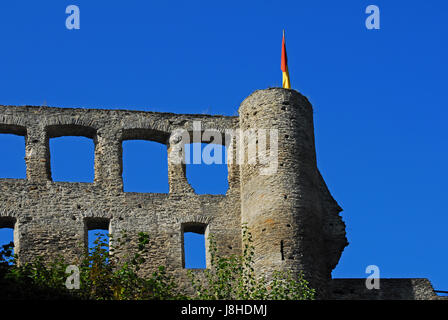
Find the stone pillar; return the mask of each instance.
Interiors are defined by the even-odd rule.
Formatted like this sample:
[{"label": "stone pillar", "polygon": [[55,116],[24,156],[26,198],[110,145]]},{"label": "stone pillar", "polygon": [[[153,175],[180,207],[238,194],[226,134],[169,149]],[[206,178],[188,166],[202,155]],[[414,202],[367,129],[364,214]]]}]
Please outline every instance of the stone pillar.
[{"label": "stone pillar", "polygon": [[188,182],[186,176],[186,165],[184,162],[185,157],[184,155],[185,141],[189,141],[189,137],[182,135],[188,135],[187,131],[181,132],[174,131],[171,135],[169,139],[167,147],[168,159],[168,169],[169,191],[171,193],[194,193],[194,190]]},{"label": "stone pillar", "polygon": [[237,136],[234,129],[230,129],[225,132],[225,144],[227,152],[227,156],[228,180],[229,188],[227,192],[227,196],[233,193],[239,196],[240,190],[240,169],[239,164],[236,160],[236,156],[238,155],[237,151],[237,144],[236,140]]},{"label": "stone pillar", "polygon": [[45,183],[49,180],[51,180],[50,159],[49,144],[48,138],[44,129],[39,126],[30,126],[27,128],[26,143],[26,154],[25,158],[27,170],[27,180],[33,183]]},{"label": "stone pillar", "polygon": [[[258,90],[243,101],[239,109],[241,136],[253,128],[257,133],[261,128],[278,136],[278,164],[271,163],[276,170],[265,173],[262,169],[267,167],[257,159],[256,163],[250,164],[254,157],[247,159],[240,165],[241,193],[241,215],[242,223],[246,223],[253,237],[255,249],[255,270],[258,275],[268,276],[275,270],[289,270],[296,274],[301,271],[321,298],[326,294],[326,284],[329,279],[324,257],[325,247],[322,226],[322,213],[319,196],[315,150],[312,107],[306,98],[296,91],[282,88],[273,88],[265,90]],[[255,144],[259,152],[263,138],[258,136],[247,139],[242,142],[246,153],[250,144]],[[269,144],[268,151],[274,146]]]},{"label": "stone pillar", "polygon": [[108,130],[106,128],[99,129],[95,138],[95,184],[101,186],[105,191],[118,192],[118,193],[123,191],[123,184],[122,173],[123,169],[122,160],[122,135],[121,131]]}]

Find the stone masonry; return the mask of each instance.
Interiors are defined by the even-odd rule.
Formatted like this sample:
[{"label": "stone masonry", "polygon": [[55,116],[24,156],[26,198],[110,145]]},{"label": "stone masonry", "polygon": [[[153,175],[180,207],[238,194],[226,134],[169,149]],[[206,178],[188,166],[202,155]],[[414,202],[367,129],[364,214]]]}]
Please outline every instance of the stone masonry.
[{"label": "stone masonry", "polygon": [[[306,97],[293,90],[277,88],[256,91],[243,101],[239,109],[239,117],[162,113],[121,110],[81,109],[22,106],[0,106],[0,132],[25,136],[27,179],[0,179],[0,227],[14,227],[15,250],[23,263],[39,255],[51,259],[61,254],[68,262],[77,263],[87,238],[88,230],[102,228],[114,235],[125,229],[130,234],[142,231],[149,234],[150,242],[144,271],[149,272],[162,265],[172,274],[180,279],[187,279],[183,251],[183,233],[190,231],[214,234],[220,254],[241,253],[242,241],[241,229],[243,224],[247,225],[253,236],[255,251],[255,269],[258,274],[268,275],[274,270],[290,270],[294,273],[301,271],[319,293],[319,298],[350,299],[428,299],[437,297],[427,279],[389,279],[383,288],[374,292],[364,289],[365,279],[331,279],[331,272],[338,262],[347,243],[344,223],[339,214],[341,209],[331,195],[317,167],[314,141],[313,110]],[[183,141],[173,133],[182,129],[194,136],[193,124],[199,120],[203,131],[211,129],[221,134],[230,151],[235,149],[235,139],[226,139],[227,130],[276,129],[278,133],[278,161],[276,174],[260,175],[260,162],[228,163],[229,188],[225,195],[197,195],[186,179],[186,166],[169,161],[175,146]],[[168,194],[139,193],[123,192],[122,167],[122,141],[136,139],[154,141],[166,145],[168,153],[168,178],[170,187]],[[51,175],[49,139],[63,136],[81,136],[93,139],[95,146],[95,175],[93,183],[54,182]]]}]

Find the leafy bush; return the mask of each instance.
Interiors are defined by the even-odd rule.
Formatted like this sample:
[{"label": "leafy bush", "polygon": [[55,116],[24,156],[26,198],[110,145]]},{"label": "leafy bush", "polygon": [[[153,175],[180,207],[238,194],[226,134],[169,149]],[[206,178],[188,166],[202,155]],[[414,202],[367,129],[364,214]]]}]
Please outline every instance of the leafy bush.
[{"label": "leafy bush", "polygon": [[161,266],[150,277],[144,278],[139,273],[145,260],[149,238],[148,234],[142,232],[137,235],[137,250],[131,254],[127,254],[126,245],[130,243],[129,238],[126,233],[115,239],[109,251],[108,237],[99,234],[92,249],[85,249],[79,268],[80,289],[67,289],[66,285],[68,265],[61,257],[51,262],[46,262],[40,257],[29,263],[18,264],[17,255],[12,254],[13,244],[5,245],[0,252],[0,287],[4,288],[1,293],[3,299],[73,299],[106,300],[191,299],[214,300],[229,299],[242,300],[313,299],[315,291],[308,286],[308,282],[300,275],[297,279],[287,272],[275,271],[269,281],[262,277],[256,277],[253,265],[254,248],[252,244],[252,237],[247,227],[243,227],[243,254],[226,257],[218,256],[216,244],[212,235],[208,238],[210,242],[211,268],[204,270],[205,283],[189,270],[191,285],[195,293],[192,297],[181,292],[173,277],[167,274],[165,267]]},{"label": "leafy bush", "polygon": [[138,233],[138,250],[131,256],[119,257],[122,253],[120,245],[130,241],[125,233],[116,241],[117,245],[109,251],[107,237],[98,233],[94,246],[90,250],[86,249],[79,267],[80,288],[69,290],[66,286],[67,275],[66,270],[69,265],[61,257],[51,262],[44,263],[41,256],[29,263],[18,264],[18,256],[11,256],[13,243],[4,247],[0,254],[0,286],[4,288],[1,294],[3,299],[73,299],[106,300],[175,299],[185,299],[182,295],[177,293],[177,285],[162,266],[148,278],[144,278],[138,275],[138,271],[145,260],[142,256],[147,250],[146,246],[149,242],[147,233]]},{"label": "leafy bush", "polygon": [[270,282],[263,276],[257,277],[254,270],[254,255],[255,251],[251,234],[248,230],[247,226],[243,226],[243,250],[242,255],[232,255],[228,257],[218,256],[216,243],[212,234],[209,238],[210,261],[211,265],[210,269],[205,270],[206,283],[202,283],[190,270],[189,276],[197,298],[203,300],[295,300],[314,299],[315,294],[315,290],[309,287],[308,283],[303,277],[301,272],[296,280],[290,272],[280,271],[274,271]]}]

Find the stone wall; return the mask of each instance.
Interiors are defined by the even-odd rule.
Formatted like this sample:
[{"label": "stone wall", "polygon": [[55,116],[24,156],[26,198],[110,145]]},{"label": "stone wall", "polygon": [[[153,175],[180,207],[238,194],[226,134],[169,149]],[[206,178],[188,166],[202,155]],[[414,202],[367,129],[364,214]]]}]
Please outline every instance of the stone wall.
[{"label": "stone wall", "polygon": [[[0,179],[0,227],[14,227],[15,249],[23,263],[39,255],[51,259],[61,254],[69,263],[77,263],[86,243],[88,229],[105,228],[114,236],[125,230],[131,235],[144,230],[150,236],[149,250],[143,272],[149,272],[162,265],[167,267],[168,272],[182,279],[186,279],[183,257],[183,231],[201,230],[207,234],[214,234],[220,254],[241,253],[241,227],[246,223],[253,235],[255,250],[255,271],[260,275],[269,275],[274,270],[290,270],[295,273],[302,271],[313,286],[318,289],[320,298],[331,298],[335,293],[335,281],[331,282],[331,272],[337,264],[344,248],[348,244],[345,234],[345,226],[339,214],[341,209],[331,195],[317,168],[314,141],[313,110],[307,99],[296,91],[279,88],[255,91],[241,104],[238,117],[161,113],[117,110],[0,106],[0,132],[25,136],[27,179]],[[197,195],[186,179],[186,165],[170,161],[186,139],[178,133],[181,128],[190,138],[196,134],[193,124],[196,120],[201,123],[201,132],[212,128],[223,139],[234,158],[239,145],[247,155],[252,138],[258,150],[260,146],[257,136],[241,140],[233,134],[238,128],[242,132],[253,129],[274,130],[278,137],[278,156],[274,174],[260,174],[261,162],[232,162],[228,164],[229,189],[225,195]],[[151,140],[167,146],[169,193],[163,194],[123,192],[122,165],[122,142],[131,139]],[[93,183],[53,182],[51,176],[49,139],[68,135],[90,137],[95,143],[95,174]],[[364,297],[362,290],[346,281],[338,281],[340,297],[352,298],[350,287]],[[274,148],[269,141],[267,149]]]},{"label": "stone wall", "polygon": [[412,279],[399,279],[401,278],[392,279],[388,278],[380,279],[380,289],[367,289],[365,283],[366,279],[346,278],[348,279],[333,279],[330,283],[330,294],[332,299],[339,300],[433,300],[444,299],[441,297],[437,296],[429,280],[427,279],[416,278]]},{"label": "stone wall", "polygon": [[[123,192],[122,167],[122,141],[132,139],[150,140],[165,144],[170,151],[170,133],[176,129],[182,128],[191,131],[193,121],[201,121],[203,129],[211,128],[221,130],[238,127],[238,118],[233,117],[194,115],[182,115],[121,110],[65,109],[61,108],[0,106],[0,133],[11,133],[25,136],[27,179],[0,179],[0,227],[14,226],[16,252],[24,263],[39,255],[50,259],[62,254],[69,262],[76,263],[86,243],[88,229],[106,226],[112,234],[119,234],[122,229],[133,235],[141,231],[149,233],[150,243],[146,269],[152,270],[163,264],[171,272],[183,277],[186,273],[183,267],[182,229],[184,225],[206,225],[208,232],[216,235],[220,251],[224,254],[239,253],[241,238],[239,185],[239,171],[229,169],[229,188],[226,195],[197,195],[189,185],[185,173],[185,165],[168,164],[168,177],[171,191],[167,194],[135,193]],[[66,135],[81,136],[93,139],[95,146],[95,177],[93,183],[54,182],[51,178],[49,139]]]}]

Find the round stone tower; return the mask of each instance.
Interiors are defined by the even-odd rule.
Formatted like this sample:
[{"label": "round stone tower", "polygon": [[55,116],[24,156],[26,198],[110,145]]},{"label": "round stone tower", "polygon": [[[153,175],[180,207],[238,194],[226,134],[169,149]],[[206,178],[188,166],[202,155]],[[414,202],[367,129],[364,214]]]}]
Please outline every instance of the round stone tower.
[{"label": "round stone tower", "polygon": [[[321,299],[326,296],[326,286],[331,277],[331,271],[335,266],[346,243],[345,226],[338,215],[340,209],[331,197],[325,194],[327,190],[317,168],[315,150],[312,106],[304,96],[294,90],[278,88],[256,91],[243,101],[239,109],[240,125],[240,142],[246,154],[245,161],[240,163],[241,191],[241,211],[242,223],[247,225],[252,235],[255,249],[255,270],[257,274],[268,276],[275,270],[290,270],[296,275],[300,270]],[[272,157],[268,163],[261,163],[259,153],[263,148],[264,140],[260,135],[268,131],[266,156],[271,150],[276,153],[276,157]],[[251,143],[257,146],[258,155],[256,164],[250,154]],[[261,133],[256,136],[249,134],[254,131]],[[336,246],[328,244],[334,241],[338,242]],[[278,141],[278,149],[273,145]]]}]

